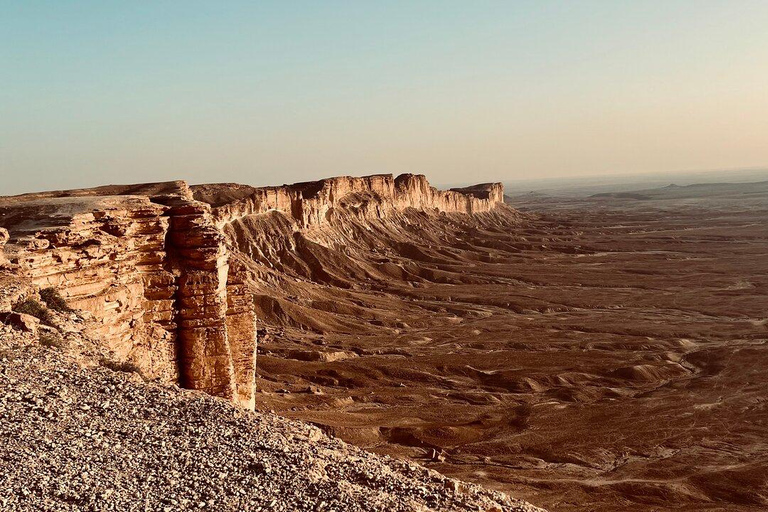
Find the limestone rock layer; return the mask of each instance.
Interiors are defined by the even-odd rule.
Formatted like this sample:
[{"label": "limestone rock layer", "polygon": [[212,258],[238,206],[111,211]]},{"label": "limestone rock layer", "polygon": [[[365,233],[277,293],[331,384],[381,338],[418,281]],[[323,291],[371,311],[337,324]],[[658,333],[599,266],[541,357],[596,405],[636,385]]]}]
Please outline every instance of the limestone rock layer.
[{"label": "limestone rock layer", "polygon": [[233,184],[215,184],[190,187],[183,181],[125,186],[115,186],[0,197],[0,266],[29,281],[38,289],[54,287],[72,307],[91,317],[85,333],[100,341],[122,359],[136,363],[147,376],[226,398],[252,409],[254,405],[256,331],[254,299],[248,287],[248,258],[270,259],[270,254],[280,250],[280,241],[258,255],[243,253],[230,227],[247,217],[278,216],[274,224],[287,223],[300,230],[326,224],[341,209],[365,220],[381,219],[406,209],[469,214],[490,211],[503,201],[503,187],[497,183],[444,191],[431,187],[423,175],[337,177],[285,186],[260,188]]}]

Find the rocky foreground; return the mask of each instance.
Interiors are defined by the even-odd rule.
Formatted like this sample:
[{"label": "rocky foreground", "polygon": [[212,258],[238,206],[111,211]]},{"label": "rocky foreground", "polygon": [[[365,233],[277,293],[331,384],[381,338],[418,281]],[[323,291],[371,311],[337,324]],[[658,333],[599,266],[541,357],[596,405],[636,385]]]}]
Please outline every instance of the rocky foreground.
[{"label": "rocky foreground", "polygon": [[148,383],[130,366],[99,363],[74,332],[61,337],[49,330],[36,335],[0,325],[0,511],[57,510],[109,510],[324,511],[533,511],[542,510],[499,493],[454,480],[410,462],[374,455],[324,435],[318,428],[269,414],[248,411],[201,392]]}]

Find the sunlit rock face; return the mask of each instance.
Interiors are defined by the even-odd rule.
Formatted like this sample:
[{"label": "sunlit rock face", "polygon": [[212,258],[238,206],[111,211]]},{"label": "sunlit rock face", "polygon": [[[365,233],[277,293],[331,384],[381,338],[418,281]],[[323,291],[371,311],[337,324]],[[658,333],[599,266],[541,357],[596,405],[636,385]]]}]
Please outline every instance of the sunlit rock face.
[{"label": "sunlit rock face", "polygon": [[122,358],[136,361],[149,376],[175,381],[178,377],[175,349],[176,335],[174,299],[176,291],[176,279],[167,263],[166,238],[169,222],[165,207],[151,202],[148,198],[132,196],[30,198],[24,201],[3,201],[0,211],[3,224],[7,225],[11,233],[7,254],[17,273],[28,278],[39,288],[53,287],[66,299],[70,306],[88,313],[96,320],[87,324],[87,334],[103,341]]},{"label": "sunlit rock face", "polygon": [[501,183],[444,191],[436,190],[422,175],[378,175],[365,177],[340,177],[299,184],[259,188],[234,184],[189,186],[183,181],[50,192],[0,198],[0,264],[38,289],[54,287],[70,305],[92,319],[86,323],[85,333],[111,349],[118,358],[136,363],[147,377],[175,383],[234,401],[251,409],[254,405],[255,360],[257,331],[254,299],[249,289],[249,260],[277,260],[284,236],[271,238],[266,228],[258,253],[243,249],[234,226],[245,219],[257,223],[266,218],[275,232],[297,232],[326,224],[340,212],[362,220],[378,221],[406,208],[466,214],[489,211],[504,200]]},{"label": "sunlit rock face", "polygon": [[246,216],[274,211],[282,212],[297,221],[302,228],[322,224],[328,220],[334,209],[348,207],[362,208],[359,214],[372,218],[380,218],[392,211],[412,208],[453,213],[472,213],[488,211],[503,202],[503,187],[501,183],[488,183],[460,189],[439,190],[431,186],[424,175],[403,174],[396,178],[392,175],[377,175],[362,177],[338,177],[277,187],[258,188],[232,184],[201,185],[193,187],[195,198],[211,204],[216,224],[221,225]]},{"label": "sunlit rock face", "polygon": [[0,228],[0,267],[7,261],[5,257],[4,247],[7,242],[9,238],[9,234],[7,230],[3,228]]}]

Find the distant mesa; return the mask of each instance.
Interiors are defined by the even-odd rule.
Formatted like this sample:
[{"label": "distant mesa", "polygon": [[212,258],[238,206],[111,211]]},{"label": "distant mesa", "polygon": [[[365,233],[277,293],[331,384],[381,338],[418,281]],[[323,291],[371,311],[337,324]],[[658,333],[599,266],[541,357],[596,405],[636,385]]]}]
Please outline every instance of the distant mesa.
[{"label": "distant mesa", "polygon": [[682,186],[673,184],[658,188],[633,191],[601,193],[595,194],[589,197],[596,198],[605,198],[647,200],[653,199],[657,200],[709,198],[737,198],[747,196],[758,196],[768,193],[768,181],[749,183],[706,183],[686,185]]},{"label": "distant mesa", "polygon": [[652,198],[647,195],[635,192],[620,192],[618,193],[602,193],[594,194],[590,197],[598,198],[602,197],[606,197],[622,199],[626,199],[647,200]]}]

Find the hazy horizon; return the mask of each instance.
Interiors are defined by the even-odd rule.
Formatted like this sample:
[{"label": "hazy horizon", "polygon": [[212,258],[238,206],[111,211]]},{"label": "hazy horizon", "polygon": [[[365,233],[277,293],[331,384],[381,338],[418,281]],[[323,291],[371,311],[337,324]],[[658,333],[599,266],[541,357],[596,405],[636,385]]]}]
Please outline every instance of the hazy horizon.
[{"label": "hazy horizon", "polygon": [[535,2],[256,2],[15,2],[0,0],[0,115],[0,195],[111,184],[184,179],[191,183],[226,182],[271,185],[341,175],[424,173],[434,184],[632,176],[720,169],[726,172],[768,167],[768,30],[768,1]]}]

